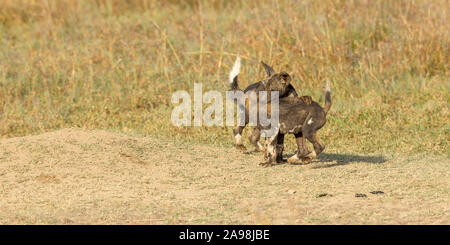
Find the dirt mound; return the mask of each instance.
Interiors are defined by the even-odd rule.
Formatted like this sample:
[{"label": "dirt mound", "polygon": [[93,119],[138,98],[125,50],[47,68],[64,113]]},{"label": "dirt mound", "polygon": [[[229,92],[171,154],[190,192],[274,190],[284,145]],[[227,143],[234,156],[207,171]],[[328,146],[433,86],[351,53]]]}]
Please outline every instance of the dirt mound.
[{"label": "dirt mound", "polygon": [[[207,168],[221,158],[222,163],[229,161],[230,150],[222,153],[220,149],[203,146],[194,146],[176,144],[172,142],[128,135],[99,130],[88,131],[75,128],[71,128],[37,135],[0,140],[0,175],[2,179],[0,186],[0,222],[7,223],[146,223],[170,223],[172,218],[169,214],[176,207],[169,202],[162,205],[157,201],[174,195],[173,190],[185,189],[185,178],[189,178],[189,170],[183,171],[183,168],[194,168],[205,174],[210,170],[199,170],[199,166],[205,163]],[[177,196],[181,197],[191,194],[181,191]]]},{"label": "dirt mound", "polygon": [[[0,223],[7,224],[220,224],[342,224],[419,223],[449,223],[448,208],[449,196],[448,159],[386,159],[375,156],[324,153],[319,160],[307,165],[296,165],[282,164],[266,169],[257,165],[262,159],[261,153],[243,154],[232,149],[180,143],[99,130],[89,131],[73,128],[37,135],[0,140]],[[383,190],[383,195],[368,194],[376,190]],[[355,193],[364,193],[366,198],[355,198]],[[328,193],[320,198],[321,193]]]}]

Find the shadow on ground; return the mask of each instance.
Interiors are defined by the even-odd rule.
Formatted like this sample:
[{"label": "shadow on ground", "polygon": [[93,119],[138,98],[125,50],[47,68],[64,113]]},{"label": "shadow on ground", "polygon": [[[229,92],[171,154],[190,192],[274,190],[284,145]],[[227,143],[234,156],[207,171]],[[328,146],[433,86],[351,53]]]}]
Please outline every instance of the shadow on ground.
[{"label": "shadow on ground", "polygon": [[[298,163],[294,165],[299,165],[319,163],[333,162],[332,164],[320,165],[311,168],[326,168],[344,165],[351,163],[357,162],[364,163],[378,164],[386,162],[388,160],[384,156],[380,155],[372,156],[361,155],[351,154],[341,154],[327,153],[323,153],[319,155],[318,159],[315,159],[309,162]],[[293,155],[288,155],[283,158],[288,158]]]},{"label": "shadow on ground", "polygon": [[372,156],[359,155],[351,154],[341,154],[327,153],[323,153],[319,155],[318,160],[320,162],[335,162],[332,164],[318,166],[312,167],[315,168],[325,168],[337,166],[344,165],[355,162],[369,163],[373,164],[377,164],[386,162],[387,160],[384,156],[380,155]]}]

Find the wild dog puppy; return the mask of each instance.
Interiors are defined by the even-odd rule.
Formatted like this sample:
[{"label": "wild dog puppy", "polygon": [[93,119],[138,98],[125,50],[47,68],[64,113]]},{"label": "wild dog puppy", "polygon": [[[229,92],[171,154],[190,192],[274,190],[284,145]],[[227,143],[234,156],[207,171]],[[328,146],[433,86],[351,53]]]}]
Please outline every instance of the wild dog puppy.
[{"label": "wild dog puppy", "polygon": [[[294,98],[299,96],[291,83],[292,78],[288,73],[284,72],[276,73],[273,68],[263,62],[261,62],[265,69],[267,77],[263,80],[248,86],[243,92],[247,94],[251,92],[255,92],[257,97],[260,91],[279,91],[279,98],[293,97]],[[247,151],[246,147],[242,143],[242,131],[249,122],[249,113],[248,100],[246,100],[245,107],[245,125],[241,126],[239,125],[232,130],[235,138],[236,148],[241,151]],[[230,91],[242,91],[238,85],[238,77],[240,70],[240,58],[238,55],[229,76],[230,87]],[[258,151],[265,151],[264,146],[259,142],[261,134],[261,128],[255,127],[249,139]],[[282,153],[284,138],[280,137],[278,141],[278,147]],[[305,101],[305,103],[311,103],[312,100],[310,96],[302,96],[301,99]],[[308,151],[307,147],[304,151]]]},{"label": "wild dog puppy", "polygon": [[[329,82],[327,81],[325,95],[325,103],[323,108],[315,101],[308,105],[303,100],[296,98],[282,98],[279,102],[279,124],[278,133],[269,139],[267,143],[267,149],[264,157],[266,161],[259,164],[263,166],[269,166],[277,160],[277,156],[281,153],[275,148],[279,141],[280,137],[284,137],[287,133],[295,135],[298,149],[296,154],[288,159],[289,164],[301,159],[310,160],[318,156],[325,148],[320,142],[316,132],[326,124],[326,116],[331,106],[331,91]],[[312,143],[314,148],[312,152],[305,151],[303,137]],[[264,128],[259,126],[261,130]]]}]

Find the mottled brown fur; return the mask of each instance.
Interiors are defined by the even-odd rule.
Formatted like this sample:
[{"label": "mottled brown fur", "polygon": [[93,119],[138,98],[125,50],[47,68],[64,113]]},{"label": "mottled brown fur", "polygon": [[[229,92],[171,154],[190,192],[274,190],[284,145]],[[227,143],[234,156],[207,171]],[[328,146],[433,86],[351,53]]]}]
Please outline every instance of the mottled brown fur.
[{"label": "mottled brown fur", "polygon": [[[285,72],[275,73],[274,69],[263,62],[261,62],[265,69],[267,77],[263,80],[248,86],[243,92],[247,94],[251,92],[255,92],[257,97],[258,97],[260,91],[279,91],[279,98],[298,98],[298,94],[290,82],[292,79],[289,74]],[[247,151],[246,147],[242,144],[241,137],[243,130],[249,121],[249,101],[248,98],[245,102],[245,126],[238,126],[233,129],[233,133],[239,140],[236,139],[236,148],[241,151]],[[257,150],[264,151],[264,147],[259,143],[261,130],[255,127],[249,139],[252,145],[254,145]],[[238,85],[238,80],[237,76],[233,80],[230,90],[234,91],[237,90],[241,90]],[[278,147],[281,153],[280,156],[282,156],[282,153],[284,138],[281,138],[278,142]],[[310,96],[303,96],[299,98],[303,100],[307,103],[310,104],[312,100]],[[267,111],[270,113],[270,104],[269,102]],[[268,101],[270,101],[270,96],[268,96]],[[277,160],[281,161],[282,157]]]},{"label": "mottled brown fur", "polygon": [[[305,101],[299,98],[281,98],[279,104],[279,126],[278,133],[267,142],[268,149],[265,155],[265,162],[260,164],[264,166],[269,166],[274,162],[279,160],[280,151],[273,148],[269,152],[269,147],[278,143],[280,138],[284,138],[284,134],[295,134],[298,149],[296,154],[287,161],[290,162],[294,162],[300,159],[312,159],[319,155],[325,148],[317,136],[317,131],[325,125],[327,113],[331,106],[331,95],[329,85],[327,82],[327,88],[325,96],[325,104],[323,108],[315,101],[310,104],[305,103]],[[309,152],[305,146],[304,137],[313,144],[314,150],[313,152]],[[258,126],[260,130],[266,127]]]}]

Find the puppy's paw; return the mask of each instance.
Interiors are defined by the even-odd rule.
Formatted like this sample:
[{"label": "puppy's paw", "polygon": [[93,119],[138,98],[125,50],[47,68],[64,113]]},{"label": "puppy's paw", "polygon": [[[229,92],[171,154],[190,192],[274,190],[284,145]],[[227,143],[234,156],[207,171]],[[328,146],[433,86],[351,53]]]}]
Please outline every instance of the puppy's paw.
[{"label": "puppy's paw", "polygon": [[313,159],[308,157],[303,157],[299,160],[301,160],[301,164],[306,164],[310,163]]},{"label": "puppy's paw", "polygon": [[317,156],[316,152],[314,151],[311,152],[305,156],[302,157],[302,161],[304,162],[308,162],[316,158]]},{"label": "puppy's paw", "polygon": [[243,145],[236,145],[236,148],[237,150],[245,153],[247,150],[247,148]]},{"label": "puppy's paw", "polygon": [[289,164],[293,164],[297,163],[298,160],[300,160],[297,155],[296,153],[295,155],[287,159],[287,161]]},{"label": "puppy's paw", "polygon": [[258,147],[254,148],[258,151],[264,153],[266,152],[266,148],[261,145],[258,145]]},{"label": "puppy's paw", "polygon": [[277,156],[276,161],[277,163],[281,163],[285,161],[284,160],[282,156]]}]

